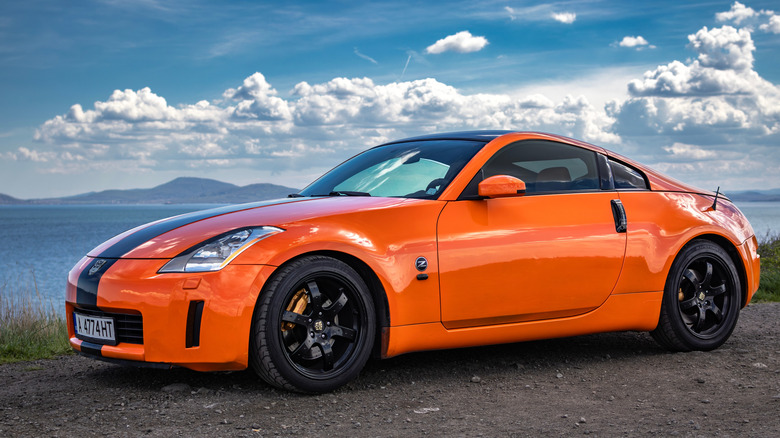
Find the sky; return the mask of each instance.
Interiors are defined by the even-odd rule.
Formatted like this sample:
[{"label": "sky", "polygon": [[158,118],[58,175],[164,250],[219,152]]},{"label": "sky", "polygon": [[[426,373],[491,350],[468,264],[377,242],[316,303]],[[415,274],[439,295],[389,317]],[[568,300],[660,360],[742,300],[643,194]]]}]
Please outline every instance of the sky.
[{"label": "sky", "polygon": [[780,6],[776,1],[651,1],[640,2],[581,0],[554,2],[516,1],[318,1],[86,0],[77,2],[27,0],[0,2],[0,192],[22,199],[56,197],[109,189],[149,188],[181,176],[212,178],[239,185],[266,182],[301,188],[332,167],[364,149],[391,140],[428,133],[481,129],[535,130],[570,136],[621,153],[681,180],[707,189],[727,191],[780,188]]}]

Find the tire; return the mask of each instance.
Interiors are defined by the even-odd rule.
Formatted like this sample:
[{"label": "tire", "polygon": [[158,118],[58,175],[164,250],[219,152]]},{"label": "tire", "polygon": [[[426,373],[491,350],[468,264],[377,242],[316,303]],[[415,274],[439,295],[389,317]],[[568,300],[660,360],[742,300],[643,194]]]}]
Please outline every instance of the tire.
[{"label": "tire", "polygon": [[712,242],[704,240],[694,240],[680,252],[673,263],[666,281],[658,327],[651,332],[652,337],[661,345],[672,351],[712,350],[723,344],[730,336],[737,322],[741,305],[741,288],[740,279],[733,261],[725,250]]},{"label": "tire", "polygon": [[284,266],[277,271],[264,288],[254,313],[250,343],[250,363],[258,375],[271,385],[288,390],[310,393],[321,393],[335,390],[356,378],[368,359],[373,346],[376,328],[374,305],[366,283],[353,268],[339,260],[324,256],[306,256]]}]

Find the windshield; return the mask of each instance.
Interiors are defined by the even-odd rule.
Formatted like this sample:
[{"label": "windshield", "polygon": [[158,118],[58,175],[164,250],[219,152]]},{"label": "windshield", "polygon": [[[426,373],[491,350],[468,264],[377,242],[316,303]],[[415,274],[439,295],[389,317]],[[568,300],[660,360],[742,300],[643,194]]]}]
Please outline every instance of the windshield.
[{"label": "windshield", "polygon": [[456,140],[430,140],[398,143],[373,148],[354,157],[338,166],[301,191],[301,196],[373,196],[436,199],[463,167],[485,144],[485,142]]}]

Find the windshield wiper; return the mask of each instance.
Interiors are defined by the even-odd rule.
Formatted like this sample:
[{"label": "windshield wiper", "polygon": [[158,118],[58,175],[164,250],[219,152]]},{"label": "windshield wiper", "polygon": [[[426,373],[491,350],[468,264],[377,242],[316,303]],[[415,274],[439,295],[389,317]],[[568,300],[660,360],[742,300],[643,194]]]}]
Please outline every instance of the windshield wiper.
[{"label": "windshield wiper", "polygon": [[330,196],[371,196],[370,193],[365,192],[353,191],[332,191],[327,195]]},{"label": "windshield wiper", "polygon": [[305,197],[305,196],[298,193],[294,193],[286,195],[288,196],[286,197],[290,198],[296,198]]}]

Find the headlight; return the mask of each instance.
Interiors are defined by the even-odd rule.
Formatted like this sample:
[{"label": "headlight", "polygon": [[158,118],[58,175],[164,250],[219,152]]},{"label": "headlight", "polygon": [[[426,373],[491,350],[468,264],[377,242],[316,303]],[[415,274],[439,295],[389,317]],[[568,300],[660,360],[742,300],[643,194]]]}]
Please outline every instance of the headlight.
[{"label": "headlight", "polygon": [[236,257],[255,243],[274,234],[285,231],[279,228],[267,226],[262,227],[246,228],[235,230],[208,240],[191,248],[168,262],[157,273],[173,273],[218,271],[225,267]]}]

